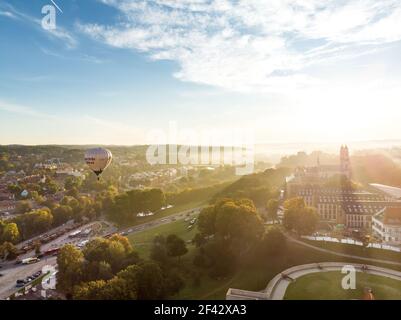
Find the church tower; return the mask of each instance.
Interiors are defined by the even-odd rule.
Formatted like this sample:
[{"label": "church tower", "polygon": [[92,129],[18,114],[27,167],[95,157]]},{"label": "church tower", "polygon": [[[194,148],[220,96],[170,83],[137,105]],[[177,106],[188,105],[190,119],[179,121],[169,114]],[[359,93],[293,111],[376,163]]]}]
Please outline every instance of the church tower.
[{"label": "church tower", "polygon": [[346,146],[341,146],[340,155],[340,163],[341,173],[350,179],[351,177],[351,166],[349,152],[348,146],[344,145]]}]

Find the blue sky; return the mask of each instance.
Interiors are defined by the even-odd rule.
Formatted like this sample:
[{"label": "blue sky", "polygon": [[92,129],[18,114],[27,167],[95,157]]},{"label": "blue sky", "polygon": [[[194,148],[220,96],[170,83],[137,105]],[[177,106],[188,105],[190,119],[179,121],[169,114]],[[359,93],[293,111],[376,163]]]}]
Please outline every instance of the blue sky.
[{"label": "blue sky", "polygon": [[175,122],[179,128],[192,128],[200,131],[216,128],[250,128],[255,130],[256,142],[295,142],[394,139],[400,137],[399,122],[401,118],[401,67],[399,57],[401,53],[401,5],[399,1],[319,0],[304,1],[274,0],[270,1],[246,0],[155,0],[151,1],[107,0],[55,0],[63,12],[57,12],[56,29],[51,31],[41,28],[42,6],[52,4],[50,0],[1,0],[0,8],[0,144],[18,143],[25,144],[88,144],[126,144],[147,143],[147,133],[155,129],[167,129],[170,121]]}]

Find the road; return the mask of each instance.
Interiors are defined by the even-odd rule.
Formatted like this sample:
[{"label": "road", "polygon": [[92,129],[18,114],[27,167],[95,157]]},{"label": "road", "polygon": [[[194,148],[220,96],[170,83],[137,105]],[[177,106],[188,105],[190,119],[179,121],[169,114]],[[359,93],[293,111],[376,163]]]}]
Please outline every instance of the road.
[{"label": "road", "polygon": [[[15,292],[17,291],[15,284],[18,279],[24,279],[41,270],[44,265],[56,265],[57,257],[48,257],[35,264],[27,265],[16,265],[12,262],[5,263],[0,271],[4,275],[0,279],[0,300],[5,299]],[[182,219],[199,214],[203,207],[198,207],[196,208],[190,209],[158,219],[152,220],[152,221],[124,229],[119,232],[121,234],[133,234],[147,230]],[[42,252],[55,247],[59,247],[68,243],[76,244],[87,239],[81,238],[72,240],[68,238],[68,235],[75,231],[73,230],[68,233],[42,246]],[[30,257],[35,256],[34,252],[31,252],[19,258],[24,259]],[[97,222],[93,222],[75,229],[85,229]],[[109,231],[103,234],[110,233],[110,229]],[[111,231],[115,233],[116,229]]]},{"label": "road", "polygon": [[50,265],[54,266],[56,263],[57,257],[49,257],[43,259],[39,262],[34,264],[28,265],[19,265],[12,268],[4,269],[6,270],[0,269],[0,270],[3,275],[0,279],[0,300],[5,299],[14,293],[18,290],[15,286],[18,279],[24,279],[32,275],[38,271],[42,270],[45,265]]},{"label": "road", "polygon": [[[15,287],[17,279],[24,279],[32,275],[38,271],[42,270],[42,267],[46,265],[56,265],[56,257],[45,257],[38,263],[27,265],[15,265],[15,261],[6,262],[2,263],[2,267],[0,271],[3,275],[0,279],[0,300],[6,298],[18,290]],[[77,230],[81,230],[86,229],[99,222],[100,221],[95,221],[82,226],[71,231],[48,243],[41,246],[41,251],[44,252],[50,249],[60,247],[68,243],[75,244],[93,238],[91,237],[85,238],[79,237],[81,238],[70,239],[68,235]],[[26,254],[19,257],[21,260],[24,259],[35,256],[34,250]],[[103,231],[103,235],[111,232],[115,232],[116,229],[109,224],[109,228]]]},{"label": "road", "polygon": [[170,223],[174,221],[184,219],[187,217],[191,217],[200,213],[200,212],[203,207],[196,207],[198,208],[194,208],[190,209],[174,214],[161,218],[153,220],[149,222],[138,225],[131,227],[126,228],[120,231],[120,234],[133,234],[154,228],[158,227],[158,226]]}]

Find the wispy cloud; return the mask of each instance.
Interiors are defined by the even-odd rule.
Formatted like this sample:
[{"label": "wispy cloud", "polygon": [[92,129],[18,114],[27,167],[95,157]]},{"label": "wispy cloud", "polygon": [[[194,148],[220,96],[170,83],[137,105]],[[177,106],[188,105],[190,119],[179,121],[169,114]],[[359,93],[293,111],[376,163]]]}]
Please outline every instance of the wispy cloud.
[{"label": "wispy cloud", "polygon": [[52,39],[56,39],[60,40],[65,44],[67,48],[74,48],[77,46],[78,42],[74,36],[68,31],[64,28],[59,26],[58,25],[56,29],[48,30],[43,29],[41,24],[41,20],[16,9],[15,7],[7,3],[3,2],[0,5],[0,15],[16,20],[23,22],[27,22],[33,25],[36,29],[41,31]]},{"label": "wispy cloud", "polygon": [[52,120],[58,119],[58,117],[54,115],[49,114],[38,111],[30,107],[11,103],[0,101],[0,111],[3,111],[29,117],[33,117]]},{"label": "wispy cloud", "polygon": [[0,16],[9,17],[7,18],[17,19],[17,18],[12,12],[8,11],[0,11]]},{"label": "wispy cloud", "polygon": [[180,80],[215,86],[231,90],[246,91],[283,91],[292,88],[299,88],[320,82],[304,71],[306,67],[334,59],[348,58],[373,52],[379,46],[401,40],[401,2],[397,0],[351,0],[347,1],[337,0],[240,0],[236,1],[222,0],[98,0],[104,4],[116,8],[121,12],[122,21],[114,25],[86,24],[78,24],[78,29],[96,39],[115,47],[133,49],[147,54],[151,59],[176,61],[181,69],[173,75]]},{"label": "wispy cloud", "polygon": [[88,62],[96,64],[102,64],[107,62],[107,60],[86,54],[77,53],[75,56],[69,55],[68,56],[52,50],[48,49],[44,47],[40,47],[40,50],[46,55],[54,57],[65,60],[72,60]]}]

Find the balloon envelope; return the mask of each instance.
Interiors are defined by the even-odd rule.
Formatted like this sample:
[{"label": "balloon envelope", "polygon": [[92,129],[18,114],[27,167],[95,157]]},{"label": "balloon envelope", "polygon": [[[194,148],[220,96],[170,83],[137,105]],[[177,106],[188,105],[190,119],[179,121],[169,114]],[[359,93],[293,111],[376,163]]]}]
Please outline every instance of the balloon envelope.
[{"label": "balloon envelope", "polygon": [[95,149],[90,149],[86,151],[85,156],[85,161],[91,170],[98,176],[109,166],[112,160],[112,154],[109,150],[102,148],[93,148]]}]

